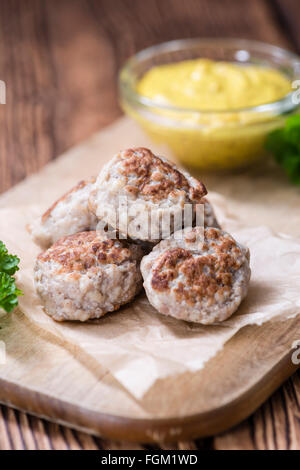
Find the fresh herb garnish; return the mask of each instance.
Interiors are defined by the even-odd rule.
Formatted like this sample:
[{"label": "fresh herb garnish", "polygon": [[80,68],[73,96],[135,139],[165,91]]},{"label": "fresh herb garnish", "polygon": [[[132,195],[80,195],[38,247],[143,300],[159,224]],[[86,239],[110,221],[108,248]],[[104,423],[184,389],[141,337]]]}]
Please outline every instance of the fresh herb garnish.
[{"label": "fresh herb garnish", "polygon": [[17,256],[9,254],[7,248],[1,240],[0,243],[0,310],[2,309],[7,312],[11,312],[18,304],[18,296],[23,294],[16,286],[15,279],[13,276],[17,270],[19,270],[18,263],[19,265],[20,260]]},{"label": "fresh herb garnish", "polygon": [[289,117],[286,121],[285,127],[274,131],[269,134],[266,141],[266,149],[274,154],[276,160],[281,167],[282,167],[289,178],[294,184],[300,185],[300,114]]}]

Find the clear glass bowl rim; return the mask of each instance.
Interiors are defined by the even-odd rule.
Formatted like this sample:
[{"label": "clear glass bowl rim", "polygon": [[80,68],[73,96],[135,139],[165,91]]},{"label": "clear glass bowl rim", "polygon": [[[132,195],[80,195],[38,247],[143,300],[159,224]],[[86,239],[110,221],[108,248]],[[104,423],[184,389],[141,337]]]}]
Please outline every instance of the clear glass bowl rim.
[{"label": "clear glass bowl rim", "polygon": [[138,93],[132,85],[132,67],[137,63],[154,57],[159,53],[187,49],[196,45],[203,46],[208,46],[220,45],[223,47],[235,47],[238,49],[257,49],[268,54],[271,62],[273,56],[282,57],[291,61],[291,65],[294,69],[299,67],[299,77],[295,76],[295,80],[300,78],[300,57],[296,54],[280,47],[256,40],[232,38],[195,38],[191,39],[179,39],[161,43],[147,48],[140,51],[128,59],[125,63],[120,72],[119,79],[119,84],[121,96],[132,103],[137,105],[141,105],[151,111],[150,109],[170,111],[178,113],[187,113],[200,115],[221,114],[221,115],[247,112],[252,113],[273,112],[280,114],[295,110],[299,105],[293,102],[292,97],[294,92],[292,91],[279,100],[272,102],[250,107],[230,109],[226,110],[204,110],[192,108],[185,108],[168,105],[162,105]]}]

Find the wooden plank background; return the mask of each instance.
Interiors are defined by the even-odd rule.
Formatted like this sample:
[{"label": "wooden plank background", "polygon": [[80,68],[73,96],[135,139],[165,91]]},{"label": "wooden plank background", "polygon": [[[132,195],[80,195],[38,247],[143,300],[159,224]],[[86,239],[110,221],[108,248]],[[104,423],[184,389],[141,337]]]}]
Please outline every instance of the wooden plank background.
[{"label": "wooden plank background", "polygon": [[[299,0],[163,0],[0,0],[0,79],[7,83],[7,105],[0,105],[0,192],[5,191],[69,148],[115,120],[121,113],[117,97],[117,78],[120,67],[129,56],[142,48],[167,40],[190,37],[243,37],[266,41],[300,52],[300,32],[298,20],[300,12]],[[300,375],[298,372],[252,416],[238,427],[219,436],[195,442],[181,443],[163,448],[196,449],[300,449]],[[27,415],[2,406],[0,410],[0,449],[145,449],[149,446],[104,441]]]}]

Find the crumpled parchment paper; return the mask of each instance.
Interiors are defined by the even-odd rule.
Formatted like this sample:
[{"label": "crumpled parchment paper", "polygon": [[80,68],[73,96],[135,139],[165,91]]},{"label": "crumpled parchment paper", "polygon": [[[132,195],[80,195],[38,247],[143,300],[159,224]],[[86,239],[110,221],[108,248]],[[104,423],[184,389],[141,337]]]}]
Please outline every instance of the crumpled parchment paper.
[{"label": "crumpled parchment paper", "polygon": [[[10,252],[17,253],[21,259],[20,271],[16,274],[18,285],[26,294],[20,298],[20,309],[30,321],[44,330],[44,335],[53,335],[83,352],[87,360],[96,361],[109,370],[124,387],[137,398],[141,398],[157,379],[187,371],[197,371],[205,366],[209,367],[209,360],[223,348],[224,344],[246,325],[263,323],[267,321],[282,321],[300,313],[300,239],[276,233],[264,226],[247,227],[239,221],[239,212],[244,210],[243,201],[234,203],[234,214],[228,200],[217,194],[210,193],[209,198],[214,204],[222,226],[240,242],[250,247],[252,275],[248,295],[236,313],[228,321],[211,326],[203,326],[180,321],[160,315],[152,308],[143,294],[130,304],[120,310],[88,324],[72,323],[57,323],[47,316],[35,291],[33,281],[33,267],[36,256],[40,250],[35,246],[25,228],[37,215],[44,211],[51,202],[79,179],[98,172],[99,168],[98,156],[101,148],[106,161],[114,151],[110,150],[112,135],[108,133],[100,141],[94,140],[88,150],[83,147],[71,152],[0,199],[0,239],[6,243]],[[130,136],[126,125],[123,130],[124,148]],[[136,138],[135,144],[148,144]],[[254,220],[252,215],[251,226]]]},{"label": "crumpled parchment paper", "polygon": [[211,326],[203,326],[176,320],[159,314],[152,308],[143,293],[134,301],[119,311],[87,324],[73,323],[56,323],[44,313],[42,305],[35,291],[33,281],[33,267],[35,258],[39,250],[33,243],[24,228],[25,224],[38,211],[37,207],[29,207],[0,209],[0,220],[5,219],[10,229],[4,238],[11,252],[18,253],[22,261],[20,270],[17,275],[18,286],[26,293],[20,300],[20,309],[33,322],[50,334],[54,334],[80,348],[112,373],[131,394],[140,399],[157,379],[173,374],[200,370],[224,345],[241,328],[250,324],[260,324],[272,320],[283,320],[297,315],[300,311],[299,287],[300,283],[300,241],[284,235],[276,235],[266,227],[240,229],[231,232],[236,239],[250,248],[252,273],[248,296],[234,315],[227,321]]}]

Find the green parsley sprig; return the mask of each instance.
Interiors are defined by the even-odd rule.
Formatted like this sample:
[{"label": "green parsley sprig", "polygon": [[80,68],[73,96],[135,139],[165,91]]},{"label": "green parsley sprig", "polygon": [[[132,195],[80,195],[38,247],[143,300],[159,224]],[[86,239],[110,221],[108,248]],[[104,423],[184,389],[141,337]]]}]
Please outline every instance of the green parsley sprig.
[{"label": "green parsley sprig", "polygon": [[274,154],[275,159],[284,170],[291,182],[300,186],[300,114],[298,114],[287,118],[284,128],[275,130],[268,135],[266,142],[266,149]]},{"label": "green parsley sprig", "polygon": [[9,254],[7,249],[3,242],[0,239],[0,310],[2,309],[8,313],[12,311],[18,304],[18,296],[22,295],[22,293],[16,286],[15,279],[13,276],[19,269],[18,265],[20,260],[17,256]]}]

